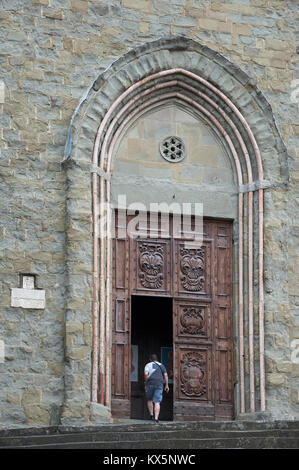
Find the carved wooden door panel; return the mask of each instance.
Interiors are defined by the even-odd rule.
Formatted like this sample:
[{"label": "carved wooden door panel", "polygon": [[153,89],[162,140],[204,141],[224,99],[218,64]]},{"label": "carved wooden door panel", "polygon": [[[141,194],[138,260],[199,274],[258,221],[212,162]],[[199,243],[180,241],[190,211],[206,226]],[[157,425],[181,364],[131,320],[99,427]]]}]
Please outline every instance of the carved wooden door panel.
[{"label": "carved wooden door panel", "polygon": [[213,381],[212,330],[211,305],[194,300],[174,299],[174,348],[175,352],[174,357],[175,364],[174,369],[175,386],[174,395],[174,420],[184,420],[213,419],[214,414],[213,393],[212,385]]},{"label": "carved wooden door panel", "polygon": [[233,374],[232,359],[232,330],[231,295],[231,224],[226,222],[206,221],[204,225],[204,238],[201,248],[187,248],[183,240],[174,240],[174,289],[175,293],[174,302],[174,357],[175,361],[174,370],[175,379],[174,402],[174,420],[198,420],[231,419],[233,410],[232,397]]},{"label": "carved wooden door panel", "polygon": [[126,232],[126,221],[116,217],[116,230],[115,237],[113,241],[113,292],[112,315],[112,372],[111,376],[112,398],[112,415],[120,417],[129,417],[130,411],[130,378],[129,376],[130,370],[129,366],[130,362],[130,304],[129,287],[130,283],[129,274],[129,239]]},{"label": "carved wooden door panel", "polygon": [[215,328],[215,386],[215,415],[216,419],[232,419],[233,415],[233,345],[232,302],[232,224],[220,222],[214,227],[215,247],[215,258],[214,262],[215,268],[214,308]]},{"label": "carved wooden door panel", "polygon": [[171,257],[171,244],[169,239],[150,239],[141,237],[131,241],[131,250],[132,254],[131,263],[131,290],[132,294],[167,296],[171,296],[172,292],[171,273],[172,268]]}]

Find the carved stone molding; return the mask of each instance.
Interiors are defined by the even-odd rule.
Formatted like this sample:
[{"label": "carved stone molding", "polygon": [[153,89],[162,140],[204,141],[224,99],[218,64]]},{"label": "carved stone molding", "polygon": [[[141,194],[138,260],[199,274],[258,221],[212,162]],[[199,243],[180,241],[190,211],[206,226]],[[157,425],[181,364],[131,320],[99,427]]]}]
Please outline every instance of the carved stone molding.
[{"label": "carved stone molding", "polygon": [[190,352],[184,354],[181,359],[181,375],[181,391],[186,395],[192,397],[192,396],[199,397],[207,392],[206,391],[205,377],[206,373],[205,369],[206,363],[203,354],[196,351]]},{"label": "carved stone molding", "polygon": [[163,272],[164,262],[163,249],[162,245],[154,244],[142,243],[139,247],[140,256],[139,257],[139,268],[140,270],[139,275],[140,281],[143,287],[147,288],[156,289],[161,288],[163,281]]},{"label": "carved stone molding", "polygon": [[181,248],[180,252],[181,258],[180,263],[180,267],[182,275],[181,278],[182,284],[185,290],[195,292],[201,292],[204,288],[205,280],[204,276],[205,268],[205,253],[204,249],[191,249]]}]

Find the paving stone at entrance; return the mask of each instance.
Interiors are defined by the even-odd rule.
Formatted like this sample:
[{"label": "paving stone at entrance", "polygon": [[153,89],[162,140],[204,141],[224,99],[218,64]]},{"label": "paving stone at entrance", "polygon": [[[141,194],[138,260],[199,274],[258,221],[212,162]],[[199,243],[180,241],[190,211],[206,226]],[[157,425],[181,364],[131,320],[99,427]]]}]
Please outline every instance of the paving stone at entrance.
[{"label": "paving stone at entrance", "polygon": [[269,449],[273,448],[294,449],[299,449],[299,421],[251,422],[236,421],[218,422],[190,422],[186,423],[172,422],[161,422],[157,424],[144,421],[130,420],[126,423],[118,423],[109,425],[78,427],[57,426],[41,428],[1,429],[0,434],[0,449],[53,449],[57,448],[64,449]]}]

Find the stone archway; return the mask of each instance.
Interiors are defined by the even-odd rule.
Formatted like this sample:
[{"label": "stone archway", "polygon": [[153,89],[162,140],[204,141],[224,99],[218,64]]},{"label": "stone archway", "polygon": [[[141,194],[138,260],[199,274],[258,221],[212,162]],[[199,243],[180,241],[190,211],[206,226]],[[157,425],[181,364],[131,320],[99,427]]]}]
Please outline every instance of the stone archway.
[{"label": "stone archway", "polygon": [[[67,207],[68,260],[68,293],[66,315],[66,395],[65,416],[79,405],[74,384],[76,375],[81,376],[82,386],[80,401],[85,400],[86,406],[97,400],[98,380],[102,376],[99,389],[103,391],[101,402],[110,407],[109,386],[110,363],[109,344],[109,301],[111,293],[109,256],[110,250],[101,236],[98,247],[98,232],[97,215],[94,210],[93,231],[90,224],[91,208],[110,198],[110,173],[114,146],[125,125],[138,113],[149,106],[170,98],[181,100],[201,113],[217,131],[229,148],[234,161],[238,178],[239,207],[238,224],[238,297],[237,314],[239,322],[238,337],[239,363],[237,374],[240,390],[239,394],[240,412],[246,412],[246,401],[251,412],[256,411],[256,401],[261,411],[265,410],[264,342],[263,337],[264,296],[263,281],[263,189],[287,182],[287,168],[285,148],[276,127],[270,106],[246,74],[222,56],[208,48],[185,38],[171,38],[157,41],[138,47],[115,62],[96,80],[72,120],[65,162],[69,188]],[[68,325],[73,317],[76,294],[74,282],[85,285],[88,301],[86,312],[86,326],[92,329],[92,340],[83,351],[85,368],[83,373],[77,369],[75,348],[68,340]],[[254,299],[258,294],[260,398],[256,399],[254,343]],[[248,343],[249,375],[249,390],[245,391],[244,342]],[[244,232],[246,245],[248,240],[248,263],[244,258]],[[249,321],[249,335],[244,338],[244,324]],[[87,235],[83,242],[80,236],[80,230]],[[258,292],[254,292],[254,281],[258,283]],[[100,371],[98,376],[98,357],[100,362]],[[243,294],[248,288],[248,298]],[[98,330],[102,336],[99,343]],[[254,271],[254,262],[259,267]],[[90,400],[90,382],[92,383]]]}]

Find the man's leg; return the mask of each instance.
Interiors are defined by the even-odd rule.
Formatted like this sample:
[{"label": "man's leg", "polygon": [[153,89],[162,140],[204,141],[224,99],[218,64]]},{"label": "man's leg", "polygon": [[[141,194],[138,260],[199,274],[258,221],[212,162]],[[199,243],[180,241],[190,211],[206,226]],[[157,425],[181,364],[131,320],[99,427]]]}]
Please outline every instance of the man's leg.
[{"label": "man's leg", "polygon": [[145,391],[146,396],[147,400],[147,405],[148,411],[151,417],[151,419],[154,419],[153,402],[153,390],[151,386],[152,385],[147,385]]},{"label": "man's leg", "polygon": [[155,404],[154,402],[154,416],[155,420],[158,420],[160,411],[160,403],[156,402]]},{"label": "man's leg", "polygon": [[152,400],[148,400],[147,403],[148,410],[150,415],[153,416],[154,412],[153,413],[154,407],[153,409],[153,404]]},{"label": "man's leg", "polygon": [[160,404],[162,400],[163,389],[161,386],[157,386],[159,387],[156,387],[155,392],[153,397],[154,409],[154,416],[155,422],[159,422],[158,421],[160,410]]}]

